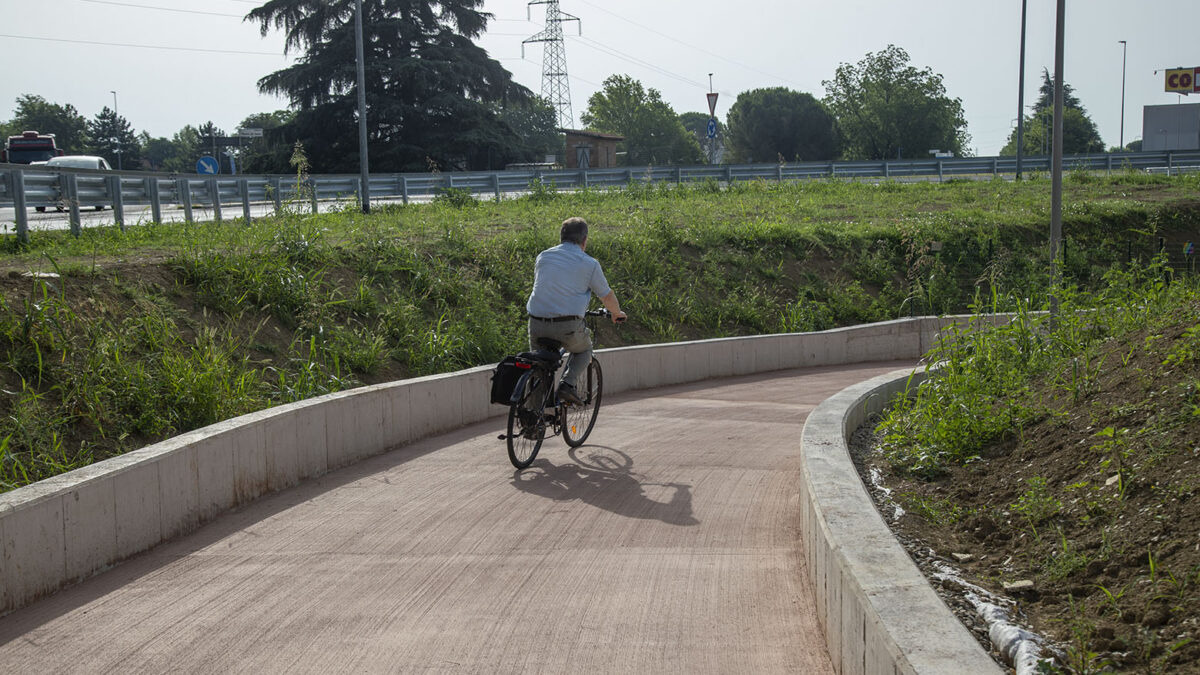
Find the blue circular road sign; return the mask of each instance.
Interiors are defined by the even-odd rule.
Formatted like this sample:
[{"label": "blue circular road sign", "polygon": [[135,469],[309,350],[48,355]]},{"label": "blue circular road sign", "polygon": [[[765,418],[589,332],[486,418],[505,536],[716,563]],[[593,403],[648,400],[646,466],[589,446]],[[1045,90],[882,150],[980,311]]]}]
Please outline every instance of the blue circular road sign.
[{"label": "blue circular road sign", "polygon": [[213,175],[218,174],[220,169],[218,161],[213,156],[203,156],[196,162],[196,172],[199,174],[204,174]]},{"label": "blue circular road sign", "polygon": [[707,137],[711,139],[716,137],[717,129],[717,121],[715,118],[711,118],[708,122],[707,129]]}]

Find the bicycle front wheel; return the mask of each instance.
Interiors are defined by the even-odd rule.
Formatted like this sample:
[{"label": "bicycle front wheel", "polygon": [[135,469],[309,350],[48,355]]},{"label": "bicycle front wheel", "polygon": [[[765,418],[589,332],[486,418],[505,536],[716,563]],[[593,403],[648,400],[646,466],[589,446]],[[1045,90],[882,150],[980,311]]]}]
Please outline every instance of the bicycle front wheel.
[{"label": "bicycle front wheel", "polygon": [[571,447],[577,447],[583,444],[593,429],[601,403],[603,386],[602,370],[599,362],[594,357],[589,364],[581,386],[576,388],[584,403],[578,405],[563,404],[562,423],[564,441]]}]

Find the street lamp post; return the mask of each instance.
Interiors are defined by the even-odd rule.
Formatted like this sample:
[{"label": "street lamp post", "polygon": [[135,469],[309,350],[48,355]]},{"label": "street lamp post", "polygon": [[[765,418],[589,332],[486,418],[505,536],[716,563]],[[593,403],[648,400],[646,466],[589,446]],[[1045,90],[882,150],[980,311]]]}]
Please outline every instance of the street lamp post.
[{"label": "street lamp post", "polygon": [[1019,74],[1018,95],[1018,108],[1016,154],[1016,171],[1015,178],[1019,181],[1022,176],[1022,166],[1024,126],[1023,122],[1024,116],[1024,88],[1026,33],[1026,20],[1027,0],[1022,0]]},{"label": "street lamp post", "polygon": [[361,210],[365,214],[370,214],[369,165],[368,155],[367,114],[365,86],[365,74],[363,34],[362,0],[356,0],[355,23],[357,103],[359,121],[360,193]]},{"label": "street lamp post", "polygon": [[110,90],[114,98],[114,131],[118,134],[115,136],[116,146],[116,151],[118,166],[118,171],[122,170],[121,151],[121,141],[117,127],[117,121],[119,117],[117,98],[117,92],[114,90]]},{"label": "street lamp post", "polygon": [[1123,47],[1122,70],[1121,110],[1120,123],[1120,150],[1124,152],[1125,146],[1123,140],[1124,117],[1125,109],[1125,87],[1126,65],[1127,41],[1121,39],[1119,42]]},{"label": "street lamp post", "polygon": [[1052,323],[1058,321],[1060,272],[1058,260],[1062,235],[1062,185],[1064,90],[1064,72],[1065,0],[1057,0],[1056,7],[1055,52],[1055,79],[1054,84],[1052,160],[1051,166],[1052,178],[1051,228],[1050,243],[1050,305],[1049,312]]}]

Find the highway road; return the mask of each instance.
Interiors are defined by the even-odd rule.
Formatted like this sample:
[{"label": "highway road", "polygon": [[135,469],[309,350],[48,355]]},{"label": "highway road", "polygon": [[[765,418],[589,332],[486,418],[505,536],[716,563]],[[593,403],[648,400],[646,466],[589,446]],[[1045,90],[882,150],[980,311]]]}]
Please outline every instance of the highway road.
[{"label": "highway road", "polygon": [[514,473],[504,452],[500,417],[409,445],[265,498],[71,588],[0,619],[0,670],[7,672],[550,672],[827,673],[832,668],[816,618],[799,535],[798,446],[804,417],[821,401],[852,383],[911,364],[891,362],[785,371],[616,395],[603,408],[589,444],[571,451],[558,437],[547,440],[533,468]]},{"label": "highway road", "polygon": [[[37,212],[33,209],[27,209],[29,231],[66,230],[70,228],[68,213],[50,209],[45,212]],[[100,211],[84,207],[80,212],[81,227],[85,229],[90,227],[111,226],[115,225],[115,216],[110,207]],[[126,205],[125,210],[126,226],[153,222],[152,211],[149,205]],[[16,229],[15,209],[11,207],[0,207],[0,232],[14,233]],[[185,222],[185,214],[182,208],[174,206],[163,206],[162,217],[164,223]],[[272,215],[276,211],[272,202],[256,202],[251,204],[251,218],[259,218]],[[213,209],[209,206],[196,205],[193,209],[193,220],[205,223],[214,219]],[[243,214],[242,206],[239,202],[222,205],[222,214],[225,219],[240,219]],[[346,208],[347,202],[338,200],[321,200],[318,207],[321,212],[337,211]],[[372,198],[372,206],[404,203],[401,198]],[[430,201],[428,197],[410,197],[410,203],[421,203]],[[302,212],[309,213],[310,206],[307,202],[301,206]],[[488,195],[479,195],[479,199],[489,199]]]}]

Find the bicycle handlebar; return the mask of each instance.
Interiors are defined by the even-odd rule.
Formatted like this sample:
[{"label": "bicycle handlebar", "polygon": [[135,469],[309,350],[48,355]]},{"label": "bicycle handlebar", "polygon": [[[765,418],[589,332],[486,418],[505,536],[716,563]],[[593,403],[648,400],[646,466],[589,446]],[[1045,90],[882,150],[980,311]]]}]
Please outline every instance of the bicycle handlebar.
[{"label": "bicycle handlebar", "polygon": [[[611,312],[605,308],[600,308],[598,309],[585,311],[585,316],[590,317],[611,317]],[[622,323],[626,320],[623,318],[619,318],[616,323]]]}]

